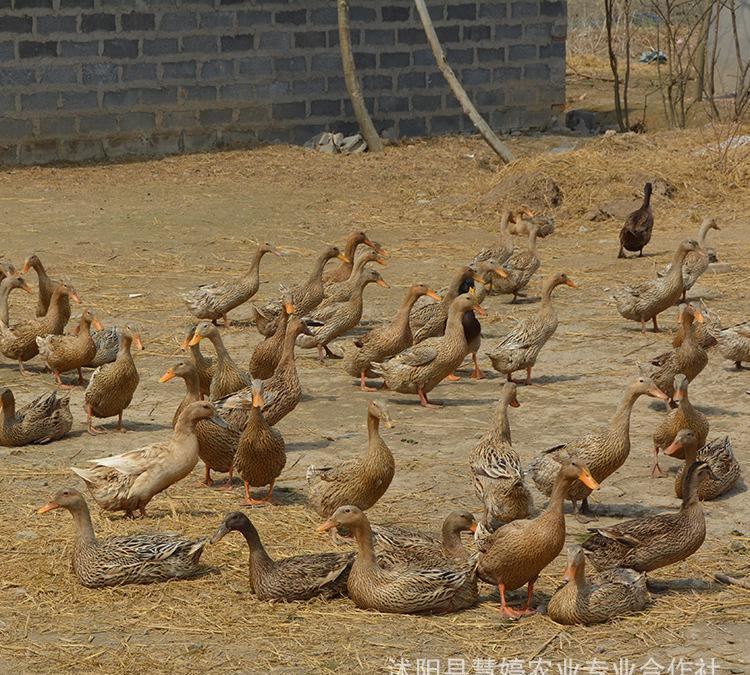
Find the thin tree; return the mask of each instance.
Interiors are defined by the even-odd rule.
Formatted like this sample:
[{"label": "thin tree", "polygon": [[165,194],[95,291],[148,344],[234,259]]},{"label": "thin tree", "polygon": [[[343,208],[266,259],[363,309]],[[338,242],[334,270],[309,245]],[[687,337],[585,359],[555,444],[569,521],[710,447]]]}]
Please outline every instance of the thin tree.
[{"label": "thin tree", "polygon": [[338,27],[341,57],[345,83],[352,105],[353,111],[362,135],[370,152],[383,152],[383,144],[376,130],[365,104],[356,70],[352,49],[349,22],[349,9],[347,0],[338,0]]},{"label": "thin tree", "polygon": [[500,157],[506,163],[512,162],[514,157],[511,151],[495,134],[474,106],[451,68],[446,61],[443,51],[424,0],[414,0],[429,43],[439,69],[449,85],[454,95],[461,105],[464,112],[470,119],[477,130],[488,144]]}]

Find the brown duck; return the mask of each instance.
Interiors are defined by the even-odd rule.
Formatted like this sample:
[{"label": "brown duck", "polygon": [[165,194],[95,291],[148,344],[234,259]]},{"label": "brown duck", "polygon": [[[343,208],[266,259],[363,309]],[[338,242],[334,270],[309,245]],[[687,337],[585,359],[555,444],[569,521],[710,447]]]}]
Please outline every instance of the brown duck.
[{"label": "brown duck", "polygon": [[231,357],[223,342],[219,330],[211,321],[205,320],[197,325],[194,336],[189,342],[190,346],[198,345],[203,338],[208,338],[214,347],[216,354],[216,364],[209,391],[209,400],[215,401],[249,386],[252,379],[250,374],[239,367]]},{"label": "brown duck", "polygon": [[650,182],[645,184],[643,201],[640,208],[629,214],[620,232],[620,247],[617,258],[625,258],[625,250],[632,252],[638,252],[641,257],[643,248],[650,242],[654,221],[653,212],[650,204],[653,188]]},{"label": "brown duck", "polygon": [[191,344],[195,334],[196,325],[188,327],[185,337],[182,344],[182,350],[188,352],[194,366],[195,366],[199,379],[201,399],[210,395],[210,387],[216,368],[216,359],[202,355],[199,342],[195,344]]},{"label": "brown duck", "polygon": [[69,394],[59,395],[54,391],[40,395],[29,403],[17,410],[13,393],[8,387],[0,391],[0,446],[13,447],[31,444],[43,444],[60,438],[70,431],[73,421],[69,406]]},{"label": "brown duck", "polygon": [[32,289],[24,279],[23,277],[16,275],[5,275],[0,282],[0,323],[6,326],[10,326],[9,313],[9,296],[12,290],[21,289],[28,293],[32,293]]},{"label": "brown duck", "polygon": [[275,332],[257,345],[250,358],[248,369],[254,379],[266,379],[272,376],[282,356],[289,317],[293,314],[295,309],[290,294],[284,298],[281,311]]},{"label": "brown duck", "polygon": [[[38,299],[36,311],[36,317],[43,317],[47,314],[55,289],[60,282],[53,279],[48,275],[39,257],[35,254],[31,254],[25,261],[22,270],[22,274],[27,274],[32,268],[36,272],[38,281]],[[78,295],[73,291],[69,297],[64,298],[60,307],[62,320],[66,326],[71,316],[70,298],[80,303],[80,299],[76,299]],[[72,288],[68,283],[68,288]]]},{"label": "brown duck", "polygon": [[340,264],[336,268],[323,273],[322,279],[325,284],[337,283],[345,281],[351,277],[353,271],[356,251],[359,246],[363,244],[371,248],[382,256],[386,253],[378,244],[369,239],[368,235],[363,231],[353,231],[347,238],[344,249],[344,256],[341,260]]}]

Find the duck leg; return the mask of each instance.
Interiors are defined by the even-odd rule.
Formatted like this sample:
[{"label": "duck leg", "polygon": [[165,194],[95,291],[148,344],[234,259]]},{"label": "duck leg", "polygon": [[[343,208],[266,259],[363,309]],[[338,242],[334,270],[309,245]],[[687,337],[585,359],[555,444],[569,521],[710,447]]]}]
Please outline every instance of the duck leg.
[{"label": "duck leg", "polygon": [[642,317],[641,319],[641,330],[643,335],[647,334],[646,333],[646,323],[644,319]]},{"label": "duck leg", "polygon": [[471,378],[479,380],[484,379],[486,377],[484,373],[479,366],[476,353],[472,353],[472,358],[474,366],[474,369],[471,374]]},{"label": "duck leg", "polygon": [[508,382],[512,382],[512,371],[508,373],[507,374],[507,380]]},{"label": "duck leg", "polygon": [[659,449],[658,447],[654,447],[653,452],[653,459],[651,469],[651,478],[659,478],[664,476],[664,473],[661,468],[658,461]]},{"label": "duck leg", "polygon": [[451,373],[444,378],[444,381],[453,382],[460,381],[461,377],[453,373]]},{"label": "duck leg", "polygon": [[652,318],[653,326],[653,332],[656,333],[660,332],[660,330],[657,323],[657,317],[655,314]]},{"label": "duck leg", "polygon": [[35,376],[36,374],[29,371],[24,368],[24,365],[23,361],[19,360],[18,362],[21,375],[26,376]]},{"label": "duck leg", "polygon": [[598,519],[596,515],[591,508],[588,502],[588,498],[584,498],[581,503],[575,515],[576,520],[584,524],[591,522]]},{"label": "duck leg", "polygon": [[231,491],[233,488],[233,466],[229,468],[228,477],[225,481],[218,489]]},{"label": "duck leg", "polygon": [[374,392],[378,389],[370,387],[366,385],[366,370],[362,370],[360,376],[360,390],[366,392]]},{"label": "duck leg", "polygon": [[535,582],[538,577],[535,577],[529,581],[527,587],[527,598],[525,606],[520,609],[521,615],[528,615],[536,613],[536,610],[531,607],[533,598],[533,590]]},{"label": "duck leg", "polygon": [[527,375],[525,383],[528,387],[532,385],[532,381],[531,376],[532,367],[531,366],[526,368]]},{"label": "duck leg", "polygon": [[254,499],[251,494],[250,489],[249,482],[244,480],[245,495],[245,499],[239,504],[247,506],[255,506],[257,505],[266,506],[269,504],[268,499],[262,500]]},{"label": "duck leg", "polygon": [[77,385],[80,386],[84,386],[86,383],[82,373],[82,369],[80,367],[76,370],[78,370],[78,380]]},{"label": "duck leg", "polygon": [[57,371],[53,371],[54,378],[57,385],[60,389],[68,390],[73,388],[73,385],[69,385],[65,383],[61,380],[61,374]]},{"label": "duck leg", "polygon": [[126,433],[126,430],[123,425],[123,412],[121,411],[118,415],[118,423],[116,429],[119,433]]},{"label": "duck leg", "polygon": [[225,327],[229,327],[231,326],[231,322],[226,313],[222,315],[223,323]]},{"label": "duck leg", "polygon": [[87,413],[87,430],[90,435],[106,434],[108,430],[101,428],[93,426],[93,413],[92,409],[90,405],[86,405],[85,409]]},{"label": "duck leg", "polygon": [[441,407],[441,404],[436,404],[429,401],[426,394],[422,388],[418,388],[417,392],[420,399],[420,403],[423,407],[430,408],[436,408]]},{"label": "duck leg", "polygon": [[204,463],[204,479],[196,482],[195,487],[212,486],[213,482],[211,475],[211,470],[209,466]]},{"label": "duck leg", "polygon": [[[505,586],[502,582],[498,586],[501,598],[501,605],[500,610],[503,616],[511,618],[517,618],[527,613],[524,609],[519,610],[508,607],[505,596]],[[533,582],[529,584],[533,587]]]},{"label": "duck leg", "polygon": [[327,358],[336,359],[338,360],[343,358],[343,356],[337,354],[331,351],[327,345],[323,345],[323,350],[324,348],[325,352]]}]

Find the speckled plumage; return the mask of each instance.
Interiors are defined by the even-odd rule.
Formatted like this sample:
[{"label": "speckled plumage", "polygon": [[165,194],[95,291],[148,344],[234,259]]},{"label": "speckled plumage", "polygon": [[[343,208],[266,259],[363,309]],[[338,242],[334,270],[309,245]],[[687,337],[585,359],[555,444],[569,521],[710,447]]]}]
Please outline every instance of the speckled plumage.
[{"label": "speckled plumage", "polygon": [[69,394],[60,395],[53,391],[41,395],[16,411],[14,395],[10,389],[3,389],[0,393],[1,412],[0,425],[0,446],[11,447],[33,444],[43,444],[60,438],[70,431],[73,421],[69,406]]}]

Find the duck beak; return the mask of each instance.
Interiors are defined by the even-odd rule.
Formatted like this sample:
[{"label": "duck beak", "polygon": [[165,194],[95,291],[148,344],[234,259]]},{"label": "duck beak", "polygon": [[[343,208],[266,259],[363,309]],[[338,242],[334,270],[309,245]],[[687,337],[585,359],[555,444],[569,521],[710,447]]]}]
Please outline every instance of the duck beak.
[{"label": "duck beak", "polygon": [[284,303],[284,308],[287,313],[288,314],[292,314],[295,312],[295,308],[294,304],[290,303]]},{"label": "duck beak", "polygon": [[190,338],[186,337],[185,338],[181,343],[181,350],[183,351],[187,351],[189,346],[190,346]]},{"label": "duck beak", "polygon": [[677,389],[674,394],[673,396],[673,400],[675,401],[679,401],[683,399],[684,397],[684,390],[680,389]]},{"label": "duck beak", "polygon": [[376,284],[384,288],[390,288],[389,284],[384,280],[381,278],[376,281]]},{"label": "duck beak", "polygon": [[569,565],[565,570],[562,579],[563,582],[569,582],[576,577],[575,576],[576,569],[573,565]]},{"label": "duck beak", "polygon": [[133,343],[136,347],[138,349],[143,351],[144,347],[140,337],[138,334],[134,334],[133,337]]},{"label": "duck beak", "polygon": [[24,274],[28,273],[31,267],[30,263],[28,259],[26,259],[22,268],[22,272],[20,273]]},{"label": "duck beak", "polygon": [[255,407],[262,408],[264,404],[264,400],[262,394],[257,392],[253,392],[252,397],[252,406]]},{"label": "duck beak", "polygon": [[441,296],[431,289],[429,289],[426,294],[429,297],[439,302],[442,300]]},{"label": "duck beak", "polygon": [[275,247],[270,247],[270,251],[271,253],[280,257],[285,257],[286,253],[280,249]]},{"label": "duck beak", "polygon": [[477,303],[474,307],[474,312],[480,316],[487,316],[487,311],[479,305]]},{"label": "duck beak", "polygon": [[316,530],[318,532],[324,532],[329,531],[333,529],[337,526],[334,521],[329,519],[320,525]]},{"label": "duck beak", "polygon": [[383,412],[381,416],[381,420],[382,420],[386,428],[390,429],[394,428],[395,425],[391,418],[389,413],[387,412]]},{"label": "duck beak", "polygon": [[512,400],[510,402],[510,406],[516,408],[522,407],[521,406],[521,405],[517,399],[517,398],[515,395]]},{"label": "duck beak", "polygon": [[381,256],[383,255],[378,255],[378,256],[374,258],[374,261],[379,264],[384,266],[386,265],[386,261],[384,257]]},{"label": "duck beak", "polygon": [[345,254],[341,253],[340,253],[335,257],[345,263],[349,263],[352,261]]},{"label": "duck beak", "polygon": [[583,470],[579,475],[579,480],[592,490],[597,490],[600,486],[598,482],[596,481],[588,470]]},{"label": "duck beak", "polygon": [[648,395],[652,397],[658,398],[662,400],[669,400],[669,396],[654,384],[648,391]]},{"label": "duck beak", "polygon": [[696,321],[700,323],[704,323],[705,319],[703,314],[699,309],[695,308],[694,309],[694,316]]},{"label": "duck beak", "polygon": [[59,504],[51,500],[50,502],[43,506],[38,509],[37,512],[39,514],[43,514],[55,509],[60,508]]},{"label": "duck beak", "polygon": [[476,533],[477,527],[478,525],[476,521],[475,521],[470,525],[469,529],[472,533]]},{"label": "duck beak", "polygon": [[508,275],[506,271],[501,268],[494,268],[493,271],[496,275],[502,278],[508,278]]},{"label": "duck beak", "polygon": [[195,333],[192,339],[188,342],[188,346],[194,346],[199,344],[202,338],[201,334]]},{"label": "duck beak", "polygon": [[679,451],[683,449],[683,445],[681,441],[675,439],[664,451],[665,454],[671,456],[675,456]]},{"label": "duck beak", "polygon": [[564,284],[572,288],[577,289],[578,287],[574,281],[568,278]]},{"label": "duck beak", "polygon": [[32,293],[32,289],[26,281],[23,281],[21,288],[23,290],[30,294]]},{"label": "duck beak", "polygon": [[92,321],[92,325],[96,331],[97,329],[98,331],[103,330],[103,326],[99,320],[95,318]]},{"label": "duck beak", "polygon": [[218,543],[223,537],[227,535],[230,531],[223,522],[217,529],[213,535],[210,540],[210,544],[214,545]]},{"label": "duck beak", "polygon": [[169,381],[173,379],[176,375],[173,369],[169,368],[159,379],[159,383],[164,383]]},{"label": "duck beak", "polygon": [[70,298],[75,302],[78,304],[81,304],[81,300],[80,297],[77,292],[71,289],[69,293]]}]

